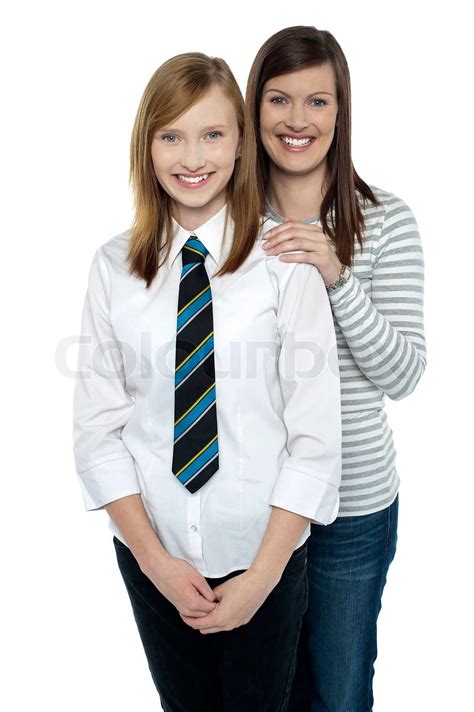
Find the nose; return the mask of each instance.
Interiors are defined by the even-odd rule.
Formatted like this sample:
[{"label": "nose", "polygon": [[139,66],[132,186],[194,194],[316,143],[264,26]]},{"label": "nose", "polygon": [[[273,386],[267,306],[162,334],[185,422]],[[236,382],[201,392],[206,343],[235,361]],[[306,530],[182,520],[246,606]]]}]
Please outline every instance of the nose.
[{"label": "nose", "polygon": [[199,142],[185,142],[181,156],[181,165],[191,172],[197,171],[205,165],[206,161],[203,145]]},{"label": "nose", "polygon": [[309,124],[306,113],[304,105],[295,102],[291,105],[290,109],[286,118],[286,123],[288,127],[292,129],[295,133],[300,132],[307,128]]}]

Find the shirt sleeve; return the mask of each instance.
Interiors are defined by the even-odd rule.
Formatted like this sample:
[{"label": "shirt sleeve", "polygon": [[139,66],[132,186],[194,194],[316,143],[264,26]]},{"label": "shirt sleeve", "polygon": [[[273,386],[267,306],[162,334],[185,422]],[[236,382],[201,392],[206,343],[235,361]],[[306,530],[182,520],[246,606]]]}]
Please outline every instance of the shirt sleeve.
[{"label": "shirt sleeve", "polygon": [[423,298],[424,264],[422,247],[416,221],[410,209],[402,200],[398,199],[387,208],[380,237],[380,244],[372,276],[370,299],[356,276],[352,274],[346,284],[330,293],[330,299],[334,315],[340,327],[354,359],[365,376],[393,400],[399,400],[412,392],[423,374],[426,364],[426,350],[423,321]]},{"label": "shirt sleeve", "polygon": [[121,438],[121,434],[134,409],[134,398],[126,391],[124,363],[121,350],[110,321],[108,288],[110,284],[106,261],[103,251],[99,247],[92,261],[82,315],[81,332],[73,399],[73,446],[76,469],[81,486],[86,510],[102,509],[105,504],[128,495],[140,493],[134,460]]},{"label": "shirt sleeve", "polygon": [[318,524],[330,524],[337,516],[339,508],[339,489],[341,477],[341,418],[340,383],[334,325],[326,290],[319,272],[311,265],[293,263],[293,270],[280,291],[278,321],[281,347],[278,365],[284,408],[283,416],[288,435],[287,442],[288,458],[284,461],[270,499],[270,504],[301,515]]}]

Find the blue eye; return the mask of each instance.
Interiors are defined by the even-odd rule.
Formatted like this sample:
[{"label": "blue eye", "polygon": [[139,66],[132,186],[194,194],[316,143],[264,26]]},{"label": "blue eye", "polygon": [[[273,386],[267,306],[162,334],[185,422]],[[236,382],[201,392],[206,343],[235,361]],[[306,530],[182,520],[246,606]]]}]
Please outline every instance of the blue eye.
[{"label": "blue eye", "polygon": [[176,142],[177,138],[176,135],[165,135],[161,137],[164,142],[172,143]]},{"label": "blue eye", "polygon": [[213,141],[219,137],[222,136],[222,132],[218,131],[212,131],[207,134]]},{"label": "blue eye", "polygon": [[[316,98],[312,100],[311,103],[313,106],[323,106],[327,105],[327,101],[323,100],[325,99],[318,98]],[[319,102],[320,103],[315,103],[315,102]]]}]

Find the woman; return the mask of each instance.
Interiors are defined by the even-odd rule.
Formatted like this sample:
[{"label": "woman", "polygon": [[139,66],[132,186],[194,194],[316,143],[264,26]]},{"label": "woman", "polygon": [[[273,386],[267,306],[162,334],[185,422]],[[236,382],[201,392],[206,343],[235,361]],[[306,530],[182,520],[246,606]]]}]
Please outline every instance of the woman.
[{"label": "woman", "polygon": [[312,523],[308,549],[309,607],[304,619],[290,709],[341,712],[365,712],[373,707],[372,678],[376,652],[376,624],[387,573],[396,549],[399,481],[394,461],[395,449],[384,409],[384,395],[397,400],[412,392],[424,371],[426,361],[423,328],[423,255],[415,218],[406,204],[395,195],[366,184],[355,172],[351,158],[351,115],[349,70],[342,49],[330,33],[301,26],[284,29],[268,39],[257,53],[249,76],[246,100],[257,130],[259,189],[272,227],[266,234],[265,252],[286,262],[311,264],[320,272],[328,292],[336,329],[341,385],[343,440],[343,465],[339,516],[328,528]]},{"label": "woman", "polygon": [[[74,399],[74,451],[86,509],[107,509],[118,562],[155,684],[167,712],[285,711],[293,675],[300,624],[307,604],[306,543],[312,521],[327,524],[335,519],[339,505],[340,457],[340,382],[328,359],[336,346],[332,318],[321,276],[309,265],[287,265],[266,256],[256,237],[260,226],[253,126],[234,78],[224,61],[193,52],[173,58],[159,68],[148,83],[138,109],[131,142],[131,178],[135,199],[135,220],[132,229],[107,241],[97,250],[92,264],[82,323],[83,339]],[[314,367],[310,346],[315,346],[322,357]]]}]

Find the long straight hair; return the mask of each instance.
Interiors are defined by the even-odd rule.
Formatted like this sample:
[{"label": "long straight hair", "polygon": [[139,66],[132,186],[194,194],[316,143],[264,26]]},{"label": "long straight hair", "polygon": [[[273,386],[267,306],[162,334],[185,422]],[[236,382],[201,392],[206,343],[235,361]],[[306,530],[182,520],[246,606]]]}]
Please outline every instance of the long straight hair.
[{"label": "long straight hair", "polygon": [[201,53],[186,53],[171,58],[158,68],[148,82],[139,105],[132,133],[130,149],[130,183],[133,192],[135,212],[128,255],[131,273],[145,280],[148,289],[169,254],[173,236],[172,213],[172,200],[159,183],[154,172],[151,154],[151,146],[155,132],[171,123],[201,99],[215,85],[220,87],[235,109],[241,141],[240,157],[236,161],[235,167],[227,188],[227,203],[226,226],[229,213],[234,222],[233,242],[226,261],[216,274],[220,275],[234,271],[243,263],[253,247],[261,222],[264,204],[260,204],[256,173],[256,151],[254,127],[236,80],[226,62],[220,58],[209,57]]},{"label": "long straight hair", "polygon": [[364,217],[361,203],[365,200],[375,205],[379,202],[368,185],[359,177],[354,168],[351,155],[351,97],[349,68],[341,47],[329,31],[321,31],[311,26],[294,26],[282,30],[271,36],[260,48],[251,67],[246,92],[246,102],[254,122],[257,139],[257,178],[260,198],[264,202],[269,180],[269,160],[260,137],[260,109],[264,85],[272,78],[290,73],[305,68],[330,63],[335,71],[338,106],[338,115],[333,140],[327,154],[327,170],[323,198],[320,210],[320,219],[324,232],[334,241],[339,259],[343,264],[352,265],[354,255],[355,237],[363,250]]}]

